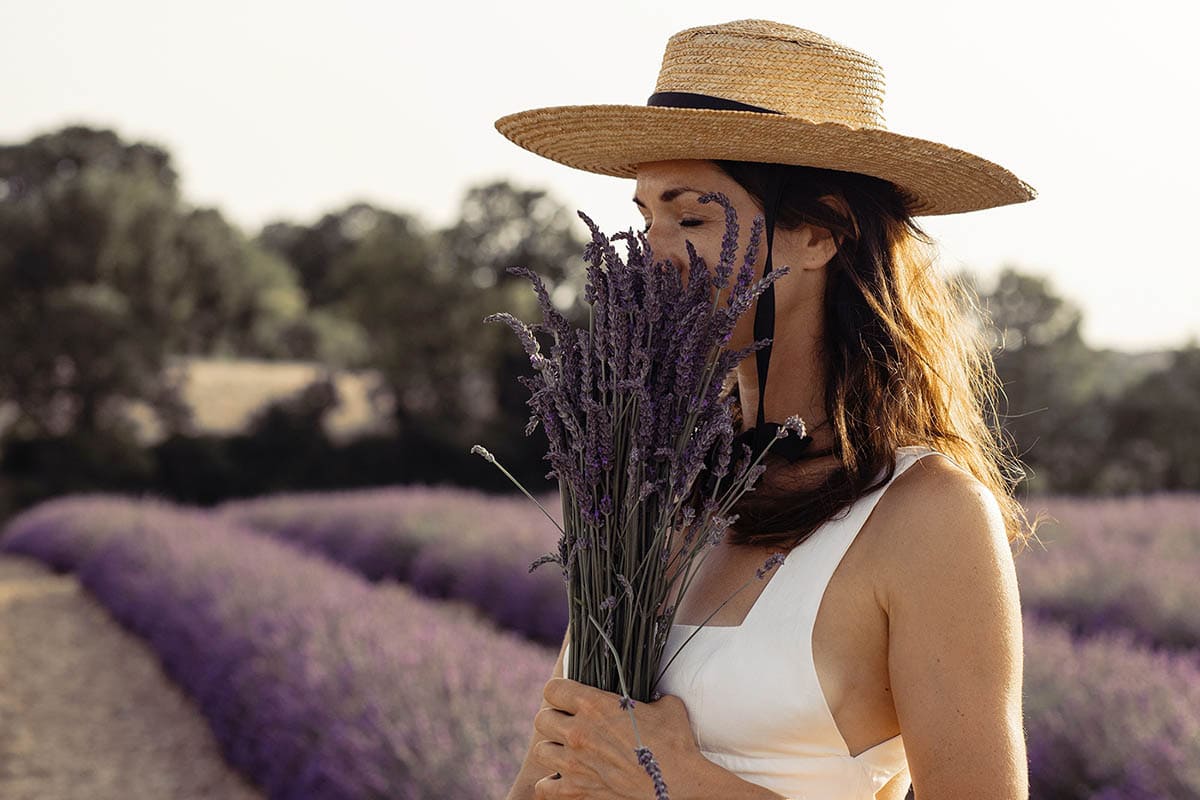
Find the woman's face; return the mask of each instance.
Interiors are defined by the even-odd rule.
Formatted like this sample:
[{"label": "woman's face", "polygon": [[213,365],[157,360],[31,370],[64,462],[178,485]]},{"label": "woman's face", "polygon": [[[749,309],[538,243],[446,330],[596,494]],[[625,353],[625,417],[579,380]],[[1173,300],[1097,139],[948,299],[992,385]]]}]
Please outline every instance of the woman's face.
[{"label": "woman's face", "polygon": [[[763,211],[754,198],[712,162],[705,160],[672,160],[642,163],[638,166],[634,202],[648,227],[646,233],[655,261],[669,260],[681,274],[685,287],[690,264],[685,241],[690,241],[699,256],[703,257],[711,274],[718,262],[726,229],[724,207],[717,202],[699,203],[697,198],[709,192],[721,192],[730,200],[738,216],[739,242],[728,286],[719,290],[718,303],[723,306],[742,265],[754,217]],[[753,307],[739,318],[728,346],[732,349],[746,346],[753,341]],[[766,255],[765,232],[756,255],[755,279],[761,277]],[[775,247],[777,251],[782,231],[777,229]]]}]

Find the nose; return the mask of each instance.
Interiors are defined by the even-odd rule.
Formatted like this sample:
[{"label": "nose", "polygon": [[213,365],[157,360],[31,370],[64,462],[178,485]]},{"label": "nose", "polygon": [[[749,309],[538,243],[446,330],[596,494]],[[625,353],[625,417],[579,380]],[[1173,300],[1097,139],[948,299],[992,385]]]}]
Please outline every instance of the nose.
[{"label": "nose", "polygon": [[[654,262],[661,264],[660,269],[674,268],[681,276],[683,282],[686,287],[689,264],[682,241],[673,241],[671,237],[665,235],[653,225],[646,234]],[[665,263],[668,259],[670,263],[670,267]]]}]

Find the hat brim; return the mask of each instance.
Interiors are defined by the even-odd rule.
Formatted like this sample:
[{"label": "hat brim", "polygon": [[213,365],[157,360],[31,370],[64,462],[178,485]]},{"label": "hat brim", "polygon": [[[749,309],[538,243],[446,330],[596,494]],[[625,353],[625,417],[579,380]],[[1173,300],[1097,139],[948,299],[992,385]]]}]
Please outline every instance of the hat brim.
[{"label": "hat brim", "polygon": [[940,143],[873,128],[855,128],[835,123],[818,123],[787,115],[745,111],[651,106],[595,104],[543,107],[507,115],[495,121],[497,130],[520,147],[567,166],[599,174],[635,178],[638,163],[678,159],[718,159],[802,165],[871,175],[894,183],[910,197],[913,216],[959,213],[1028,201],[1036,197],[1036,191],[1005,168],[973,154]]}]

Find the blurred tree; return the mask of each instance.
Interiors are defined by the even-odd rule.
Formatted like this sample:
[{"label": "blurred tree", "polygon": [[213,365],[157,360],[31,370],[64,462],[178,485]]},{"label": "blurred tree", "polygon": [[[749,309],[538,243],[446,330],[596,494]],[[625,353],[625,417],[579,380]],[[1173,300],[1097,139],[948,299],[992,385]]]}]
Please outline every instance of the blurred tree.
[{"label": "blurred tree", "polygon": [[13,428],[35,434],[60,434],[72,431],[96,431],[116,424],[106,401],[117,396],[145,399],[167,418],[177,418],[180,410],[162,376],[168,313],[163,302],[179,268],[171,244],[178,199],[175,174],[164,151],[145,144],[125,145],[112,132],[73,127],[20,145],[0,147],[0,243],[0,395],[16,404],[20,414]]},{"label": "blurred tree", "polygon": [[371,341],[370,362],[381,371],[386,389],[395,399],[394,411],[402,432],[415,425],[439,430],[447,435],[464,425],[470,416],[470,398],[463,393],[463,359],[469,348],[467,335],[452,313],[461,300],[459,285],[436,274],[432,268],[437,238],[413,217],[372,209],[369,218],[361,207],[355,211],[355,246],[333,259],[323,284],[340,312],[362,325]]},{"label": "blurred tree", "polygon": [[353,250],[378,220],[380,214],[388,213],[366,203],[354,203],[339,211],[326,214],[317,222],[310,226],[283,221],[266,224],[254,240],[263,247],[284,257],[293,267],[313,309],[330,308],[346,298],[341,287],[337,286],[331,273],[337,260]]},{"label": "blurred tree", "polygon": [[[526,278],[507,273],[508,266],[526,267],[542,277],[554,306],[575,324],[586,323],[588,307],[582,296],[587,274],[582,257],[585,227],[577,217],[544,190],[519,188],[506,181],[497,181],[470,188],[461,203],[458,222],[441,232],[436,270],[461,287],[461,299],[452,313],[467,335],[470,347],[464,367],[477,375],[478,391],[488,393],[491,411],[478,431],[498,453],[514,449],[544,449],[544,441],[524,438],[524,428],[531,412],[527,405],[529,392],[515,378],[531,372],[528,358],[512,330],[503,324],[482,322],[487,315],[505,310],[529,324],[543,319],[533,287]],[[553,345],[550,337],[538,336],[544,351]]]},{"label": "blurred tree", "polygon": [[527,392],[516,380],[516,370],[529,364],[512,331],[505,326],[483,324],[485,315],[504,310],[528,321],[540,319],[535,293],[527,280],[504,272],[508,265],[526,266],[543,276],[555,297],[587,312],[582,300],[583,270],[569,271],[570,258],[582,254],[583,242],[571,228],[571,216],[541,190],[520,190],[503,181],[468,189],[456,222],[445,230],[431,231],[413,217],[358,202],[325,216],[312,227],[279,222],[265,226],[255,241],[292,262],[314,309],[360,325],[368,344],[355,366],[375,366],[382,372],[402,431],[421,430],[423,434],[448,441],[473,443],[482,430],[520,437],[528,417]]},{"label": "blurred tree", "polygon": [[0,398],[14,402],[19,414],[11,430],[20,435],[55,435],[75,431],[129,430],[121,412],[127,401],[141,400],[150,405],[170,430],[186,424],[187,413],[165,364],[169,354],[223,352],[239,355],[293,355],[311,344],[303,316],[305,301],[285,263],[251,247],[215,210],[185,210],[180,201],[176,174],[164,149],[144,143],[123,143],[113,131],[73,126],[19,144],[0,147]]},{"label": "blurred tree", "polygon": [[[311,475],[322,466],[331,463],[333,448],[324,428],[325,417],[341,403],[333,370],[325,369],[315,380],[287,397],[272,402],[254,414],[245,436],[234,439],[233,450],[240,466],[250,466],[254,474],[261,476],[258,490],[269,492],[286,490],[290,487],[311,486]],[[333,476],[325,475],[323,483],[328,483]]]},{"label": "blurred tree", "polygon": [[292,262],[316,312],[355,326],[360,346],[345,353],[344,366],[357,368],[371,366],[380,369],[385,378],[384,390],[396,398],[396,413],[403,426],[442,420],[452,425],[462,423],[459,358],[465,346],[460,332],[445,323],[443,314],[455,301],[455,287],[433,272],[435,236],[411,215],[399,214],[359,202],[323,216],[314,226],[279,222],[266,225],[255,241]]},{"label": "blurred tree", "polygon": [[470,188],[461,203],[457,222],[442,232],[441,257],[433,266],[442,274],[466,275],[475,286],[484,289],[500,284],[518,283],[527,287],[527,280],[504,272],[508,266],[525,266],[539,273],[553,286],[565,284],[572,295],[578,295],[579,308],[586,310],[581,296],[585,277],[581,269],[571,270],[570,265],[572,258],[580,258],[584,242],[577,232],[583,228],[580,220],[544,190],[519,188],[506,181],[497,181]]},{"label": "blurred tree", "polygon": [[245,356],[272,359],[311,359],[337,365],[361,360],[366,345],[359,325],[324,310],[312,310],[289,259],[271,251],[255,241],[249,241],[215,209],[195,209],[181,216],[176,237],[182,260],[187,266],[176,296],[176,318],[185,323],[177,326],[170,344],[172,352],[236,357]]},{"label": "blurred tree", "polygon": [[1112,430],[1110,447],[1114,457],[1102,474],[1100,489],[1110,491],[1200,491],[1200,347],[1194,338],[1174,353],[1169,367],[1150,374],[1128,388],[1111,406]]},{"label": "blurred tree", "polygon": [[1080,337],[1082,314],[1077,306],[1056,294],[1048,279],[1005,266],[991,291],[979,294],[994,347],[993,356],[1004,389],[997,408],[1004,430],[1016,443],[1018,455],[1028,467],[1026,479],[1032,491],[1085,491],[1092,479],[1108,430],[1108,418],[1097,391],[1102,379],[1101,362]]}]

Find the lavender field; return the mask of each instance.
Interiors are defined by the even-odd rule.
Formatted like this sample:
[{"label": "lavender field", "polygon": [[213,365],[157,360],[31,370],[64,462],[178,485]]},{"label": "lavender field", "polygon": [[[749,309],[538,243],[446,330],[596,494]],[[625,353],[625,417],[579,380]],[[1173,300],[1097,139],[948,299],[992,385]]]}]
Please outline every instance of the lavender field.
[{"label": "lavender field", "polygon": [[[410,585],[419,595],[468,601],[500,625],[544,643],[559,643],[567,624],[561,573],[549,564],[527,575],[529,561],[555,548],[558,530],[527,497],[493,498],[467,490],[445,487],[413,487],[405,489],[286,495],[228,502],[216,510],[221,516],[301,548],[317,552],[375,581],[385,577]],[[1200,547],[1200,496],[1163,494],[1119,499],[1040,498],[1032,511],[1046,511],[1051,518],[1039,527],[1039,540],[1016,557],[1023,609],[1034,617],[1062,623],[1080,637],[1110,630],[1125,631],[1143,645],[1200,649]],[[556,496],[537,498],[559,524],[562,512]]]},{"label": "lavender field", "polygon": [[[275,797],[350,798],[501,797],[519,766],[555,651],[566,624],[561,571],[549,564],[529,575],[528,563],[555,546],[556,526],[526,498],[496,498],[458,489],[416,488],[281,496],[229,503],[208,513],[157,501],[86,495],[47,502],[14,519],[4,531],[0,549],[32,555],[61,570],[73,570],[114,616],[153,645],[171,676],[192,696],[221,742],[226,759]],[[1033,798],[1200,798],[1200,586],[1200,497],[1163,495],[1121,500],[1042,499],[1037,506],[1053,518],[1017,560],[1025,621],[1026,724]],[[541,497],[542,504],[559,520],[557,498]]]},{"label": "lavender field", "polygon": [[567,627],[567,604],[561,569],[549,563],[530,573],[528,565],[544,553],[555,550],[562,518],[561,505],[556,494],[536,498],[553,518],[553,522],[525,496],[495,497],[457,487],[415,487],[399,489],[287,494],[228,502],[212,510],[215,515],[330,559],[374,581],[389,577],[428,597],[466,601],[501,626],[557,648]]},{"label": "lavender field", "polygon": [[1200,649],[1200,508],[1200,496],[1161,494],[1115,499],[1051,498],[1041,503],[1055,519],[1038,530],[1046,549],[1036,546],[1016,559],[1023,607],[1067,625],[1078,636],[1113,630],[1123,630],[1145,645],[1181,649]]},{"label": "lavender field", "polygon": [[514,776],[528,743],[531,721],[541,702],[541,688],[553,667],[555,652],[484,624],[468,607],[425,601],[393,582],[374,586],[353,572],[201,513],[155,502],[84,496],[50,501],[15,518],[6,529],[2,547],[78,573],[81,581],[124,625],[147,639],[157,651],[167,672],[191,695],[216,734],[226,759],[274,798],[487,798]]}]

